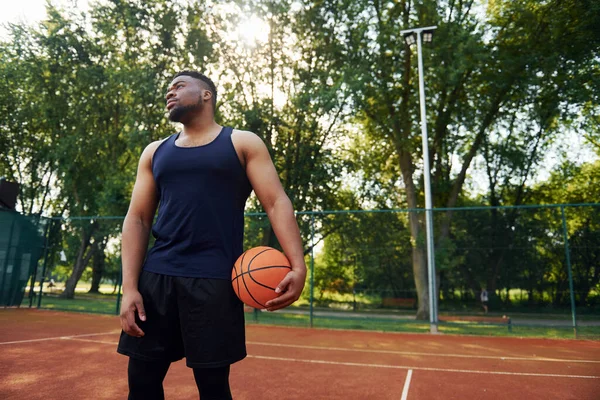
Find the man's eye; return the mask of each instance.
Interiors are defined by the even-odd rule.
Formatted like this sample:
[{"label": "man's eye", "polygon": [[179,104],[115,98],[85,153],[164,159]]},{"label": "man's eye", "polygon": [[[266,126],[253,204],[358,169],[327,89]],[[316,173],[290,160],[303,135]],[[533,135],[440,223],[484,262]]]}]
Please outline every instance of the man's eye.
[{"label": "man's eye", "polygon": [[177,85],[176,88],[178,89],[184,86],[182,85]]}]

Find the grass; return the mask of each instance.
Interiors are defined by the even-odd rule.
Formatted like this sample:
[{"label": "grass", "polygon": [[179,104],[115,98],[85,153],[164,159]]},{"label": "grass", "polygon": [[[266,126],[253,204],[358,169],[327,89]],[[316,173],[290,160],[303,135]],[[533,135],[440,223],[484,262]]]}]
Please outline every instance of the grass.
[{"label": "grass", "polygon": [[[391,320],[367,318],[352,318],[329,316],[325,317],[313,316],[313,327],[319,328],[371,330],[397,332],[429,332],[429,324],[415,321],[401,322]],[[259,312],[257,313],[246,313],[246,322],[249,324],[256,324],[279,325],[289,326],[310,327],[310,319],[309,315],[303,314],[288,314],[284,312],[271,313],[269,312]]]},{"label": "grass", "polygon": [[[536,337],[558,339],[574,339],[573,329],[569,327],[512,325],[511,330],[504,324],[497,324],[466,322],[439,322],[439,332],[450,334],[513,337]],[[424,333],[429,332],[430,326],[428,322],[409,320],[394,320],[362,317],[336,316],[313,316],[313,327],[320,328],[369,330],[393,332],[401,332]],[[246,321],[250,324],[263,324],[310,327],[310,319],[308,315],[288,314],[281,312],[275,313],[260,312],[246,314]],[[578,339],[600,340],[600,326],[592,327],[578,327]]]},{"label": "grass", "polygon": [[[500,301],[495,304],[490,304],[491,310],[498,313],[514,315],[521,314],[540,319],[555,319],[571,318],[571,309],[569,304],[554,306],[550,294],[544,293],[542,297],[536,295],[534,304],[530,305],[527,301],[527,292],[521,289],[510,289],[510,302],[509,306]],[[341,311],[352,310],[354,299],[360,310],[367,310],[379,313],[390,311],[397,313],[397,309],[381,308],[382,298],[392,294],[373,291],[369,293],[360,292],[355,295],[351,293],[341,293],[329,291],[320,292],[316,291],[315,296],[315,306],[322,306],[337,309]],[[440,314],[446,312],[451,314],[470,313],[476,313],[482,310],[477,298],[463,299],[459,291],[455,291],[453,298],[440,298],[439,309]],[[597,320],[600,313],[600,293],[594,290],[588,299],[588,305],[577,305],[576,310],[578,319],[583,320],[588,319]],[[308,293],[306,290],[297,305],[308,305],[309,301]],[[413,312],[410,308],[401,311]],[[502,291],[502,299],[506,292]]]},{"label": "grass", "polygon": [[[54,294],[46,294],[42,297],[41,308],[46,309],[95,313],[109,314],[116,315],[117,296],[99,295],[103,297],[96,295],[90,295],[88,296],[77,294],[75,299],[66,299]],[[21,307],[29,307],[29,298],[27,295],[23,300]],[[37,309],[37,296],[33,302],[33,307]]]},{"label": "grass", "polygon": [[[313,315],[312,326],[317,328],[368,330],[398,332],[427,333],[430,329],[429,323],[412,319],[394,319],[389,316],[414,316],[414,310],[372,309],[368,311],[360,310],[356,313],[346,310],[341,310],[330,308],[318,308],[319,311],[335,312],[335,315]],[[467,321],[455,321],[451,322],[440,322],[439,331],[448,334],[517,337],[530,337],[574,339],[574,333],[572,327],[512,325],[510,332],[506,324],[496,324]],[[97,313],[116,315],[117,295],[108,291],[98,294],[90,294],[78,289],[74,299],[66,299],[59,297],[59,292],[43,293],[41,308],[54,310]],[[307,306],[289,308],[294,311],[302,311],[306,313],[296,314],[282,312],[272,313],[266,312],[246,313],[247,324],[262,324],[307,327],[311,326]],[[559,320],[570,319],[570,315],[550,314],[518,313],[506,312],[513,318]],[[600,340],[600,326],[579,327],[577,332],[579,339]],[[440,311],[440,315],[477,315],[479,312],[456,312],[452,313]],[[598,317],[577,315],[579,320],[598,320]],[[20,306],[29,307],[28,292]],[[502,316],[502,313],[490,313],[489,316]],[[33,302],[33,307],[37,307],[37,296]]]},{"label": "grass", "polygon": [[[110,284],[101,284],[99,288],[99,293],[90,295],[109,295],[116,296],[117,294],[115,290],[114,285]],[[48,282],[44,282],[44,293],[57,294],[61,294],[65,287],[65,284],[62,282],[57,283],[55,287],[51,288],[47,288]],[[92,285],[88,283],[78,283],[75,292],[77,296],[83,295],[87,295]],[[35,282],[34,291],[39,294],[39,282]],[[29,293],[30,289],[30,285],[25,288],[25,293]]]}]

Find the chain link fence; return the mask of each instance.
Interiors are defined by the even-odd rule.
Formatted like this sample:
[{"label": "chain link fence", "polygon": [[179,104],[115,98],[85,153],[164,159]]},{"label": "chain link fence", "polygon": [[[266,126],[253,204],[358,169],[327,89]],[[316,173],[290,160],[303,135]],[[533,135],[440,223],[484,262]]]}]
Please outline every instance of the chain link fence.
[{"label": "chain link fence", "polygon": [[[596,204],[434,209],[436,288],[441,331],[463,333],[571,336],[600,338],[600,205]],[[299,301],[292,307],[273,313],[249,310],[247,322],[340,328],[422,331],[429,331],[429,321],[416,318],[420,298],[414,276],[421,276],[423,291],[427,291],[424,210],[373,210],[358,211],[298,212],[297,218],[306,249],[307,283]],[[32,268],[28,271],[29,285],[23,285],[21,305],[64,310],[118,314],[121,292],[120,235],[123,217],[57,218],[28,218],[41,244],[32,246]],[[264,213],[247,213],[245,221],[244,249],[261,245],[280,246]],[[1,238],[9,237],[10,223],[2,221],[0,232],[0,254],[18,254],[17,245]],[[481,294],[485,288],[489,300],[484,305]],[[0,267],[8,262],[4,255],[0,260]],[[6,265],[1,273],[8,276]]]}]

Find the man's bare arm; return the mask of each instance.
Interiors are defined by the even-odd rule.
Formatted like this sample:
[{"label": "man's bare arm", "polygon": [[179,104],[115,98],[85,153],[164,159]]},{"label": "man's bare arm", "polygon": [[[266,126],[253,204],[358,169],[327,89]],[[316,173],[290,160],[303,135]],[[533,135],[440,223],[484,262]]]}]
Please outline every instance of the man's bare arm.
[{"label": "man's bare arm", "polygon": [[233,141],[242,151],[245,163],[246,173],[257,196],[268,216],[276,236],[291,264],[292,270],[278,286],[276,290],[283,294],[266,304],[268,310],[271,311],[288,306],[298,299],[305,284],[306,272],[303,247],[292,204],[282,186],[278,175],[265,145],[260,138],[252,133],[236,131]]},{"label": "man's bare arm", "polygon": [[152,157],[160,142],[155,142],[146,147],[140,158],[136,179],[128,212],[123,223],[122,238],[122,250],[123,297],[121,311],[121,324],[124,331],[131,336],[143,336],[144,333],[135,322],[136,311],[143,322],[146,318],[142,298],[138,290],[138,283],[143,261],[145,257],[149,240],[149,236],[158,202],[156,191],[156,187],[151,168]]}]

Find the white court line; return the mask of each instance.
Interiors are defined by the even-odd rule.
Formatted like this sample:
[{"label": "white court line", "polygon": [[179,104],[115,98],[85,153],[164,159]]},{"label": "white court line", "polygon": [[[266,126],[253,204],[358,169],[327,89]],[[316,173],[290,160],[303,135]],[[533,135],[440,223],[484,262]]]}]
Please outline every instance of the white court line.
[{"label": "white court line", "polygon": [[69,340],[86,342],[103,344],[118,345],[118,342],[101,341],[99,340],[82,339],[73,337],[64,337],[60,339]]},{"label": "white court line", "polygon": [[409,369],[407,375],[405,382],[405,383],[402,394],[401,400],[407,400],[408,393],[411,379],[412,375],[412,369]]},{"label": "white court line", "polygon": [[[336,351],[359,352],[385,354],[426,356],[433,357],[477,358],[482,359],[508,360],[515,361],[536,361],[557,362],[580,363],[600,363],[600,360],[582,360],[536,357],[519,357],[497,356],[470,355],[460,354],[436,353],[396,351],[391,350],[357,349],[317,346],[282,344],[247,341],[247,344],[277,347],[285,347],[320,350]],[[85,337],[114,334],[122,332],[119,330],[109,332],[64,336],[36,339],[18,341],[0,342],[1,345],[27,343],[34,342]],[[112,342],[101,342],[108,344],[115,344]],[[101,343],[100,340],[95,342]]]},{"label": "white court line", "polygon": [[577,375],[555,374],[532,373],[520,372],[487,371],[456,369],[452,369],[425,367],[420,367],[396,365],[359,363],[347,362],[341,362],[322,360],[301,359],[265,356],[247,355],[248,358],[282,361],[288,361],[319,364],[337,365],[378,368],[401,369],[407,369],[428,371],[447,372],[467,373],[482,374],[501,375],[524,376],[543,377],[572,378],[595,379],[600,379],[600,376]]},{"label": "white court line", "polygon": [[308,349],[320,350],[339,351],[358,352],[372,353],[417,356],[442,357],[469,358],[491,359],[498,360],[525,361],[536,361],[559,362],[582,363],[600,363],[600,360],[581,360],[538,357],[520,357],[498,356],[471,355],[459,354],[435,353],[398,351],[388,350],[362,349],[333,347],[315,346],[302,345],[282,344],[262,342],[256,342],[248,341],[247,344],[278,347],[286,347]]},{"label": "white court line", "polygon": [[76,335],[72,335],[55,337],[36,339],[17,341],[4,342],[0,342],[0,345],[25,343],[45,341],[54,340],[66,339],[80,337],[87,337],[92,336],[107,335],[114,334],[120,332],[120,331],[113,331],[100,333],[96,333]]},{"label": "white court line", "polygon": [[[600,379],[600,376],[577,375],[557,374],[530,373],[522,372],[487,371],[425,367],[420,367],[396,365],[344,362],[322,360],[289,358],[252,355],[247,355],[248,358],[282,361],[302,362],[306,363],[365,367],[396,369],[408,369],[411,377],[412,374],[411,370],[466,373],[500,375],[524,376],[545,377],[573,378],[592,379]],[[68,336],[12,342],[5,342],[0,344],[23,343],[47,340],[74,340],[114,345],[118,342],[113,342],[83,339],[81,337],[97,336],[116,333],[117,331],[110,332]],[[304,346],[293,346],[296,347],[306,347]],[[405,382],[405,389],[407,384]],[[407,381],[409,380],[407,375]]]}]

